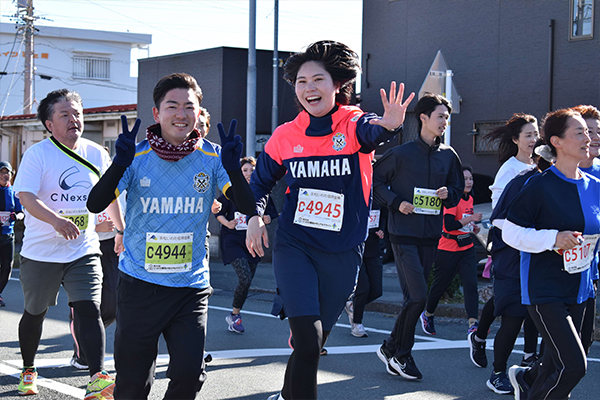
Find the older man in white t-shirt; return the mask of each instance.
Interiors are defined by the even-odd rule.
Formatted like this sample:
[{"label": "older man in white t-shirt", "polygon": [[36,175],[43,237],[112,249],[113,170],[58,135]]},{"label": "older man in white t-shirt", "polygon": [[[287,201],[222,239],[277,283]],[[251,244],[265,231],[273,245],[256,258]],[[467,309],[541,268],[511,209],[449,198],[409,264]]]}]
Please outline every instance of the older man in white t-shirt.
[{"label": "older man in white t-shirt", "polygon": [[[24,312],[19,325],[19,339],[23,361],[23,369],[18,389],[20,395],[38,394],[36,382],[37,373],[33,363],[40,340],[43,321],[49,307],[55,305],[61,283],[66,290],[76,321],[74,328],[82,339],[81,344],[88,361],[90,376],[85,399],[113,399],[114,379],[104,371],[105,332],[100,316],[102,277],[99,240],[94,228],[96,218],[85,208],[89,192],[110,163],[109,155],[101,146],[81,137],[83,130],[83,110],[80,95],[65,89],[50,92],[38,105],[38,118],[53,136],[30,147],[24,154],[15,182],[14,188],[25,210],[25,222],[26,228],[21,255],[20,278],[24,295]],[[124,224],[117,202],[113,202],[107,210],[117,229],[124,230]]]}]

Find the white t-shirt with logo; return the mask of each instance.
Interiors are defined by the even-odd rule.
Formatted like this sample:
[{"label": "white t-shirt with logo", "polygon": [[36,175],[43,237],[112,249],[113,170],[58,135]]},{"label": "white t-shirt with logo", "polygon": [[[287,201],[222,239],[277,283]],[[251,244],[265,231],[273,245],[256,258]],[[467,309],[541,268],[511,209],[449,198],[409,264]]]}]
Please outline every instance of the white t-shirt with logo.
[{"label": "white t-shirt with logo", "polygon": [[[14,189],[19,198],[19,192],[29,192],[34,194],[50,209],[73,220],[80,228],[82,232],[77,239],[67,240],[58,234],[51,225],[34,217],[25,209],[25,232],[21,256],[40,262],[70,262],[87,255],[100,253],[98,234],[95,231],[95,215],[87,212],[86,204],[89,192],[98,181],[98,176],[85,166],[65,154],[48,138],[29,148],[24,154],[15,180]],[[110,158],[107,152],[99,145],[89,140],[81,138],[78,142],[78,147],[74,151],[104,173],[110,164]]]}]

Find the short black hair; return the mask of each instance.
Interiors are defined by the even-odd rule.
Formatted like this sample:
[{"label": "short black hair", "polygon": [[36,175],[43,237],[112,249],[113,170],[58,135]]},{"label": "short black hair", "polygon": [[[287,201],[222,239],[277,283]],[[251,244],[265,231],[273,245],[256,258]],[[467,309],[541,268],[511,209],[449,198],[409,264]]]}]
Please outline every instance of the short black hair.
[{"label": "short black hair", "polygon": [[352,50],[346,45],[336,41],[325,40],[313,43],[303,52],[299,52],[294,54],[287,59],[283,67],[284,78],[290,85],[295,86],[296,78],[299,70],[303,64],[310,61],[314,61],[320,63],[331,76],[334,83],[339,85],[339,92],[336,96],[336,102],[345,105],[349,104],[353,90],[353,85],[360,70],[359,58],[357,53]]},{"label": "short black hair", "polygon": [[430,117],[432,112],[434,111],[437,106],[443,105],[447,108],[449,113],[453,112],[452,111],[452,107],[450,102],[443,96],[427,92],[418,100],[414,111],[418,124],[418,131],[420,134],[422,127],[422,123],[420,119],[420,115],[424,114]]},{"label": "short black hair", "polygon": [[160,108],[160,104],[166,95],[170,90],[179,88],[186,89],[192,89],[195,93],[198,99],[198,103],[201,104],[203,97],[202,91],[195,78],[188,74],[184,73],[174,73],[161,78],[154,88],[153,93],[153,98],[156,108]]},{"label": "short black hair", "polygon": [[42,123],[45,129],[46,129],[51,133],[46,126],[45,123],[48,119],[51,119],[54,111],[53,108],[55,104],[63,100],[68,101],[73,101],[79,104],[83,108],[81,96],[77,92],[73,91],[63,88],[48,93],[45,98],[41,100],[38,106],[37,117]]}]

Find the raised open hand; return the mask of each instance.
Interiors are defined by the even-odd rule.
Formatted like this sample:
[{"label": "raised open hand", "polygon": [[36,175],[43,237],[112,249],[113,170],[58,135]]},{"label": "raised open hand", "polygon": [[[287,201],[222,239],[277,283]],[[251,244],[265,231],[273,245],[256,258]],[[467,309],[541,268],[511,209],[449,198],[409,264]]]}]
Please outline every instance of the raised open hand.
[{"label": "raised open hand", "polygon": [[388,130],[394,130],[400,127],[404,121],[407,108],[416,94],[413,91],[403,103],[404,89],[404,84],[400,82],[397,94],[396,93],[396,82],[392,80],[390,88],[389,99],[387,98],[386,91],[382,88],[380,89],[380,93],[384,110],[383,116],[379,119],[370,119],[369,124],[379,125]]},{"label": "raised open hand", "polygon": [[134,158],[136,145],[135,141],[141,122],[140,118],[137,118],[133,127],[130,131],[129,129],[126,115],[122,115],[121,117],[123,133],[120,134],[115,144],[116,155],[113,161],[114,163],[123,167],[128,167],[132,162]]},{"label": "raised open hand", "polygon": [[222,148],[221,153],[221,162],[226,171],[232,171],[240,168],[240,160],[243,148],[243,144],[241,141],[241,136],[235,134],[237,124],[237,120],[233,119],[230,124],[228,135],[225,133],[223,125],[219,122],[217,126],[219,133]]}]

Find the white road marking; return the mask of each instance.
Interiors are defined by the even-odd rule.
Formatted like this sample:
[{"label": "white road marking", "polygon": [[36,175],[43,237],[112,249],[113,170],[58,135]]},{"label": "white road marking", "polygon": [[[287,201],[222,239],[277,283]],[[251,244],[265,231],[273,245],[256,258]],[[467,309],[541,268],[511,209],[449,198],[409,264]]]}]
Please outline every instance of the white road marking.
[{"label": "white road marking", "polygon": [[[213,359],[230,359],[287,356],[293,351],[289,348],[265,348],[259,349],[224,350],[209,351]],[[417,351],[424,350],[436,350],[469,348],[468,340],[452,340],[416,335],[414,339],[425,340],[424,342],[415,342],[413,350]],[[85,390],[61,383],[38,375],[37,385],[42,386],[73,397],[82,398],[85,394]],[[342,354],[356,354],[375,353],[380,346],[380,345],[331,346],[326,347],[329,355]],[[0,364],[0,374],[12,376],[19,379],[21,370],[22,360],[4,360],[3,362],[12,366]],[[36,363],[37,368],[52,368],[70,366],[70,359],[41,359],[37,358]],[[162,354],[157,356],[157,365],[169,364],[169,354]],[[278,318],[270,314],[244,310],[245,314],[271,318]],[[369,332],[385,334],[390,334],[390,331],[371,328],[364,328]],[[231,308],[208,306],[209,309],[230,312]],[[106,357],[105,365],[114,365],[113,357]],[[487,339],[487,349],[493,349],[493,339]],[[336,326],[349,329],[351,325],[338,323]],[[523,345],[523,338],[518,338],[515,345]],[[588,362],[600,362],[598,358],[588,358]],[[512,353],[523,354],[523,352],[515,349]],[[11,280],[19,280],[12,277]]]}]

